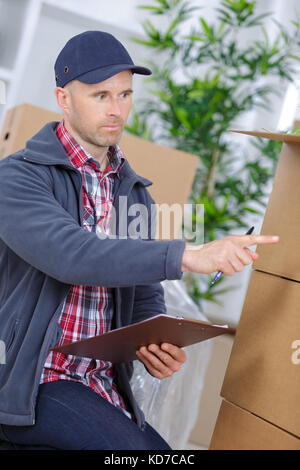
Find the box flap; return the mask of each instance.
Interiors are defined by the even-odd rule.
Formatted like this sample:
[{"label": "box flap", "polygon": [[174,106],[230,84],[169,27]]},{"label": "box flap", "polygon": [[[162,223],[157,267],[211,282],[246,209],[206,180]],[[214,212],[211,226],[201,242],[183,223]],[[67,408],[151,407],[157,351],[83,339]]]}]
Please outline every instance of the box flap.
[{"label": "box flap", "polygon": [[228,132],[238,133],[253,136],[262,138],[266,138],[272,140],[280,141],[288,143],[300,143],[300,134],[288,134],[280,133],[269,131],[246,131],[233,129],[229,129]]}]

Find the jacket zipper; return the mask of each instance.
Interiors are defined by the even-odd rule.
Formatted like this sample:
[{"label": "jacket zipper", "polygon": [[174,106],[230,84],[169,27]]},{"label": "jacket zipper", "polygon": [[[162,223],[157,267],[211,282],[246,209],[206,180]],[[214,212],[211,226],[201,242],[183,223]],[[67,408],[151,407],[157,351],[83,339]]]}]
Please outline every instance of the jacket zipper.
[{"label": "jacket zipper", "polygon": [[[82,177],[81,173],[77,170],[66,165],[62,164],[57,164],[60,166],[69,170],[73,171],[80,176],[79,204],[79,208],[80,226],[84,225],[83,224],[83,203],[81,195],[82,185]],[[38,377],[38,384],[35,380],[35,393],[33,399],[33,411],[32,413],[33,417],[32,424],[35,425],[35,414],[36,398],[38,391],[39,382],[42,374],[37,374],[36,377]],[[47,344],[49,343],[50,333],[52,336],[53,330],[53,322],[58,319],[56,313],[52,318],[48,327],[45,339],[45,343]],[[134,185],[138,180],[138,178],[133,178],[133,180],[127,189],[126,193],[127,197]],[[45,360],[43,357],[43,362],[41,365],[39,362],[37,369],[42,371],[44,364]],[[115,308],[118,313],[118,295],[116,295],[116,303]],[[23,157],[24,160],[34,163],[38,163],[33,161],[32,161],[26,157]],[[114,200],[119,193],[120,185],[117,192],[114,196]],[[60,309],[65,298],[65,295],[59,307]],[[42,163],[47,164],[46,161]],[[118,219],[118,213],[117,215],[117,221]]]}]

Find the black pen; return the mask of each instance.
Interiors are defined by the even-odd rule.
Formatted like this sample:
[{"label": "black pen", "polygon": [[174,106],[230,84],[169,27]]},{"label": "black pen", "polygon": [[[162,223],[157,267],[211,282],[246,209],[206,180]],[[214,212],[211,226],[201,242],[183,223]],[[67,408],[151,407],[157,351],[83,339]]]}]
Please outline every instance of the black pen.
[{"label": "black pen", "polygon": [[[215,284],[221,277],[223,274],[223,272],[222,271],[218,271],[218,272],[215,276],[211,283],[211,285]],[[245,235],[249,235],[252,234],[253,230],[254,230],[254,226],[252,226],[246,233]]]}]

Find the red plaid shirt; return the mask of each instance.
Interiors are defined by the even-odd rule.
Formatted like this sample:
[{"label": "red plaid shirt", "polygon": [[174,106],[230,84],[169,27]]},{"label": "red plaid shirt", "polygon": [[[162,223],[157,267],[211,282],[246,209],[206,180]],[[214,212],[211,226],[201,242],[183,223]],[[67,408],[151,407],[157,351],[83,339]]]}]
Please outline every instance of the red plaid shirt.
[{"label": "red plaid shirt", "polygon": [[[56,128],[56,134],[63,146],[73,166],[82,174],[83,222],[83,227],[90,232],[99,229],[109,234],[109,225],[110,213],[113,203],[113,192],[114,178],[119,176],[119,172],[125,161],[125,157],[118,146],[110,147],[107,156],[110,162],[106,170],[102,173],[99,163],[80,146],[67,131],[62,120]],[[97,286],[73,285],[65,301],[60,315],[59,322],[62,329],[62,334],[59,345],[84,339],[96,335],[102,334],[110,330],[114,311],[112,288]],[[79,382],[89,387],[106,399],[115,406],[119,407],[129,416],[124,403],[114,383],[114,369],[112,364],[108,362],[59,353],[50,352],[45,362],[40,383],[62,380],[70,380]]]}]

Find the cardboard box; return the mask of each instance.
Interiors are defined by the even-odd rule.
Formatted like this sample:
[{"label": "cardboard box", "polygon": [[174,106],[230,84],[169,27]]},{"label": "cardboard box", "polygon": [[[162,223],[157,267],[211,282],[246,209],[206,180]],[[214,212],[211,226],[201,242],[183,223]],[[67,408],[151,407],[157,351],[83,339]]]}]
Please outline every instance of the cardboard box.
[{"label": "cardboard box", "polygon": [[[192,186],[198,164],[198,157],[175,149],[167,148],[131,135],[123,133],[120,145],[134,171],[153,182],[153,186],[147,187],[156,204],[160,205],[164,204],[169,206],[170,210],[158,210],[158,223],[157,238],[167,240],[175,238],[183,238],[181,229],[184,213],[184,206],[187,202]],[[26,142],[48,122],[61,120],[62,115],[28,104],[23,104],[8,110],[2,130],[0,140],[0,159],[25,147]],[[177,212],[181,217],[174,217],[173,205],[179,206]],[[165,219],[163,224],[162,217]]]},{"label": "cardboard box", "polygon": [[36,106],[30,105],[26,103],[12,108],[7,111],[4,123],[1,131],[0,140],[0,159],[25,147],[26,141],[39,131],[47,122],[53,121],[61,119],[61,115],[41,108]]},{"label": "cardboard box", "polygon": [[242,408],[249,411],[300,438],[300,408],[299,404],[300,394],[300,316],[299,312],[300,298],[300,283],[288,280],[266,273],[254,271],[251,277],[243,309],[221,391],[221,396]]},{"label": "cardboard box", "polygon": [[261,234],[276,235],[280,235],[280,241],[275,247],[271,245],[261,245],[257,247],[258,259],[253,265],[255,269],[292,279],[300,282],[300,266],[299,257],[294,255],[293,252],[298,253],[298,247],[300,236],[300,212],[299,208],[300,194],[300,135],[296,135],[277,133],[239,131],[241,133],[253,136],[262,137],[283,142],[282,148],[275,175],[273,189],[269,199],[268,206],[265,213]]},{"label": "cardboard box", "polygon": [[300,440],[290,434],[247,411],[240,408],[224,400],[223,401],[220,408],[216,425],[210,444],[209,450],[300,450]]},{"label": "cardboard box", "polygon": [[[124,133],[121,140],[120,145],[133,169],[139,174],[149,179],[153,184],[148,189],[156,203],[161,205],[162,210],[158,212],[158,223],[160,227],[159,239],[164,239],[181,238],[178,232],[182,222],[173,214],[177,214],[176,206],[180,207],[178,213],[179,214],[184,212],[184,206],[187,202],[196,173],[198,162],[198,157],[178,150],[169,148],[155,144],[132,135]],[[163,205],[168,205],[171,210],[174,206],[174,212],[170,212],[170,220],[176,229],[168,234],[168,227],[163,225],[162,217],[168,218],[168,209],[164,211]]]},{"label": "cardboard box", "polygon": [[300,294],[300,264],[298,258],[298,241],[300,234],[299,188],[300,170],[300,136],[268,132],[232,131],[248,135],[281,141],[283,144],[275,176],[273,188],[265,215],[261,234],[280,235],[280,242],[275,246],[260,245],[257,249],[260,258],[252,265],[256,269],[252,273],[243,309],[221,391],[221,396],[225,398],[222,404],[211,443],[211,449],[300,449],[300,423],[299,395],[300,381],[300,318],[299,314]]}]

